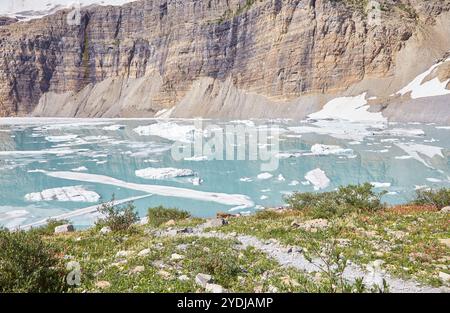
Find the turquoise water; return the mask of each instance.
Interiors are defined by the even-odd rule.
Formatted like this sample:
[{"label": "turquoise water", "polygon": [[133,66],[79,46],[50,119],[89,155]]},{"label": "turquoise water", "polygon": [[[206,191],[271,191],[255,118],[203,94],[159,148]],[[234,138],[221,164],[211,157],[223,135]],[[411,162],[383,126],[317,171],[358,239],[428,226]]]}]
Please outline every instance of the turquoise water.
[{"label": "turquoise water", "polygon": [[[134,202],[142,217],[148,207],[161,205],[189,210],[194,216],[209,217],[220,211],[227,211],[249,213],[267,206],[279,206],[283,204],[283,196],[294,191],[330,191],[341,185],[368,182],[374,182],[378,189],[390,192],[383,199],[390,203],[402,203],[412,198],[416,188],[450,186],[449,150],[450,146],[450,128],[433,124],[408,124],[374,125],[354,124],[335,121],[322,121],[296,122],[283,120],[231,122],[235,125],[246,125],[251,129],[261,129],[262,124],[279,127],[279,151],[271,151],[279,164],[275,171],[261,170],[262,160],[174,160],[171,151],[173,140],[179,137],[187,139],[184,144],[188,144],[192,138],[182,133],[194,123],[190,120],[157,121],[153,120],[81,120],[59,119],[0,119],[0,225],[12,228],[93,206],[114,196],[118,200],[141,196],[148,196]],[[89,201],[77,198],[72,201],[61,201],[49,192],[42,192],[54,188],[79,186],[84,190],[98,194],[99,198]],[[193,170],[194,176],[152,179],[137,176],[135,171],[148,168],[172,168]],[[319,168],[330,181],[321,188],[305,179],[305,174]],[[85,226],[92,224],[97,215],[89,212],[71,217],[75,224]],[[162,131],[147,135],[135,131],[137,127],[149,125],[160,122]],[[165,194],[165,188],[155,192],[141,191],[146,186],[160,186],[175,187],[176,196]],[[328,155],[311,151],[312,145],[340,146],[332,148]],[[231,123],[223,121],[210,120],[202,121],[204,125],[214,124],[221,128]],[[229,203],[221,198],[224,193],[231,199],[236,195],[236,203]],[[203,191],[196,197],[191,197],[189,190]],[[111,182],[109,178],[119,179],[121,183]],[[36,193],[42,193],[42,199],[36,199]],[[74,177],[67,179],[67,173],[74,173]],[[195,185],[195,180],[201,181],[201,185]],[[208,201],[216,196],[218,201]],[[276,147],[276,141],[268,143]],[[207,197],[204,201],[198,198]]]}]

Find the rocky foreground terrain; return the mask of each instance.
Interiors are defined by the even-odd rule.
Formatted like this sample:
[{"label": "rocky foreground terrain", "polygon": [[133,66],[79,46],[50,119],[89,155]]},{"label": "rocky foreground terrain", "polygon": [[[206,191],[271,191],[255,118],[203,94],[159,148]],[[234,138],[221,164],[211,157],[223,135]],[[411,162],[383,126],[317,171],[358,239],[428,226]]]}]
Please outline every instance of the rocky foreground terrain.
[{"label": "rocky foreground terrain", "polygon": [[[93,228],[78,231],[67,221],[49,221],[48,225],[19,232],[0,231],[0,255],[4,263],[0,270],[0,291],[19,292],[214,292],[428,292],[450,292],[450,241],[449,222],[450,206],[441,206],[450,203],[450,189],[423,193],[424,197],[406,205],[388,207],[378,202],[378,196],[364,187],[349,186],[334,192],[320,194],[316,200],[313,194],[297,194],[289,200],[289,207],[263,210],[251,216],[243,216],[220,213],[213,219],[191,218],[188,213],[174,209],[150,208],[147,217],[137,221],[132,206],[113,208],[104,203],[99,209],[103,217]],[[309,202],[298,201],[294,197],[309,198]]]},{"label": "rocky foreground terrain", "polygon": [[[116,117],[153,116],[162,110],[170,117],[282,117],[301,118],[320,109],[329,99],[345,95],[357,95],[367,91],[375,110],[381,110],[392,120],[408,120],[449,122],[449,95],[415,99],[409,95],[390,97],[435,63],[446,58],[450,48],[450,0],[380,0],[378,6],[365,0],[192,0],[181,1],[161,0],[141,0],[121,6],[92,6],[81,9],[79,23],[68,23],[69,8],[35,21],[23,22],[5,18],[0,19],[0,116],[32,115],[39,116]],[[450,78],[448,61],[422,81],[438,78],[441,83]]]}]

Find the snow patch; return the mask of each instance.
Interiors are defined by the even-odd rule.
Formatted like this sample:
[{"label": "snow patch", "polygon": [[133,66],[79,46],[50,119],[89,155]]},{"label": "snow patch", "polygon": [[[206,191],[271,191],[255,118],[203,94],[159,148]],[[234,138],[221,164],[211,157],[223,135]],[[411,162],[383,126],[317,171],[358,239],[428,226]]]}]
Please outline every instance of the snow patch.
[{"label": "snow patch", "polygon": [[314,119],[332,119],[352,121],[357,122],[366,121],[387,122],[387,119],[383,116],[381,112],[375,113],[368,111],[369,107],[367,103],[366,97],[366,93],[360,94],[362,95],[351,97],[342,97],[336,98],[330,101],[319,111],[315,113],[309,115],[309,118]]},{"label": "snow patch", "polygon": [[427,97],[438,96],[450,94],[450,90],[446,89],[446,86],[450,83],[450,79],[442,82],[436,77],[424,83],[424,79],[435,71],[435,69],[444,63],[450,61],[450,57],[444,61],[431,66],[428,70],[423,73],[419,75],[406,86],[397,92],[397,94],[404,95],[411,92],[411,98],[415,99]]}]

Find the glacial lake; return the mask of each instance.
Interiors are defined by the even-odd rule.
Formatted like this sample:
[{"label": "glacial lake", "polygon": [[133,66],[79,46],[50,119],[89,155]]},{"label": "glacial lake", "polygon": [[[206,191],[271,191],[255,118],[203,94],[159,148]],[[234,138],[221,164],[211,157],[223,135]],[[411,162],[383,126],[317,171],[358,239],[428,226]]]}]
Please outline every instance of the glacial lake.
[{"label": "glacial lake", "polygon": [[[450,187],[450,127],[436,124],[356,123],[333,120],[311,120],[307,121],[271,120],[232,121],[172,119],[90,119],[4,118],[0,121],[0,225],[9,228],[26,226],[55,216],[68,218],[81,228],[91,225],[98,216],[95,206],[114,197],[116,201],[133,200],[141,216],[145,216],[147,208],[160,205],[184,209],[199,217],[212,217],[219,211],[249,214],[263,208],[283,205],[283,197],[295,191],[330,191],[342,185],[372,182],[377,191],[388,191],[383,200],[392,204],[405,202],[413,198],[416,189]],[[238,126],[251,132],[243,137],[247,139],[241,143],[238,139],[226,147],[244,148],[245,155],[265,148],[264,160],[258,155],[257,160],[239,159],[236,155],[217,159],[222,147],[216,145],[208,150],[203,147],[215,131],[223,130],[224,136]],[[193,148],[192,155],[174,156],[173,145],[176,141],[182,149],[201,139],[205,141],[198,151]],[[270,161],[273,168],[263,168]],[[256,135],[257,141],[249,140]]]}]

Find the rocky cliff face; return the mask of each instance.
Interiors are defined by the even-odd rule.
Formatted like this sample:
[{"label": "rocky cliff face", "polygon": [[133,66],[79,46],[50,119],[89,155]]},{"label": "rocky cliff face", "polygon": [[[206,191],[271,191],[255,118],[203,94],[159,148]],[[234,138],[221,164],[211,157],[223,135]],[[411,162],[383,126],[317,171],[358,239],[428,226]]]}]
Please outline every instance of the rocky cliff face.
[{"label": "rocky cliff face", "polygon": [[[132,3],[119,7],[104,7],[94,6],[81,9],[80,24],[67,23],[68,9],[38,20],[0,26],[0,116],[22,115],[26,114],[80,116],[152,116],[159,110],[182,103],[177,115],[216,115],[226,103],[236,99],[247,113],[277,112],[277,106],[287,108],[284,115],[288,116],[294,110],[306,113],[319,105],[323,97],[344,92],[350,88],[376,88],[387,94],[412,77],[420,68],[399,71],[398,58],[404,50],[421,51],[429,38],[416,35],[425,31],[431,37],[440,20],[446,20],[450,9],[450,0],[382,0],[381,24],[371,23],[373,16],[365,11],[364,0],[147,0]],[[450,42],[443,41],[428,46],[424,63],[429,62],[450,48]],[[389,79],[389,83],[367,85],[363,82]],[[228,116],[234,116],[238,107],[230,107]],[[450,33],[450,29],[441,30],[442,34]],[[215,103],[212,111],[206,106]]]}]

